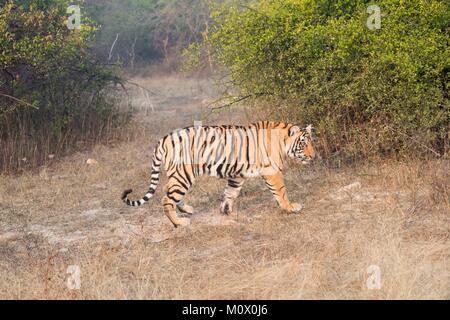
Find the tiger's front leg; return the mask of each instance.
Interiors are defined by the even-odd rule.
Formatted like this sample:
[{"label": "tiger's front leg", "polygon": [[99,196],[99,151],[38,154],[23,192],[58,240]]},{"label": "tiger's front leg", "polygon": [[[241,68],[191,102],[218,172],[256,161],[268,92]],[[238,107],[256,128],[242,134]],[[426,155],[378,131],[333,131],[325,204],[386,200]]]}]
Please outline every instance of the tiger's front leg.
[{"label": "tiger's front leg", "polygon": [[242,178],[230,178],[226,187],[224,193],[224,198],[221,204],[220,208],[220,212],[223,214],[230,214],[233,210],[233,201],[238,197],[244,183],[244,179]]},{"label": "tiger's front leg", "polygon": [[281,172],[271,175],[264,175],[263,178],[267,186],[271,191],[282,210],[287,211],[291,213],[299,213],[303,208],[302,204],[296,203],[290,203],[287,196],[283,176]]}]

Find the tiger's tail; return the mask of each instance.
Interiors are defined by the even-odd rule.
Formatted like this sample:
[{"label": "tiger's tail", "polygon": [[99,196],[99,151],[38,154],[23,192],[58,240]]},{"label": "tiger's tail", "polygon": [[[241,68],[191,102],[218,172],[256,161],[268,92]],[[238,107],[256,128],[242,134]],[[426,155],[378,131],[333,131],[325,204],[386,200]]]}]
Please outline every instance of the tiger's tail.
[{"label": "tiger's tail", "polygon": [[139,200],[132,200],[128,199],[128,195],[133,191],[130,189],[124,191],[121,198],[127,205],[132,206],[140,206],[144,204],[150,200],[153,196],[159,183],[160,175],[160,171],[163,158],[163,153],[162,148],[160,148],[161,143],[159,143],[154,152],[152,159],[152,169],[150,186],[147,193]]}]

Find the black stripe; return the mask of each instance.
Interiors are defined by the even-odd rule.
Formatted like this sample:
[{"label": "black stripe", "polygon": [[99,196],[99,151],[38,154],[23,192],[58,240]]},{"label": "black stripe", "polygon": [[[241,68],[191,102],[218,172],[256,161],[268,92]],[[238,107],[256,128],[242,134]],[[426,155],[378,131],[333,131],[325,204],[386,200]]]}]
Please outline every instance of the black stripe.
[{"label": "black stripe", "polygon": [[172,178],[176,180],[177,180],[177,181],[180,185],[180,187],[182,187],[186,189],[188,189],[188,187],[184,182],[179,179],[178,178],[178,177],[173,174],[173,175],[168,178]]},{"label": "black stripe", "polygon": [[178,189],[174,189],[176,190],[171,190],[168,192],[170,196],[171,195],[174,193],[179,194],[183,196],[187,193]]},{"label": "black stripe", "polygon": [[234,180],[230,179],[228,181],[228,186],[232,187],[233,188],[239,188],[241,184],[238,182]]},{"label": "black stripe", "polygon": [[249,163],[249,154],[250,150],[248,149],[250,149],[249,138],[248,134],[246,135],[247,147],[246,158],[246,162]]},{"label": "black stripe", "polygon": [[223,166],[223,164],[220,164],[217,168],[216,173],[221,177],[219,178],[223,178],[223,174],[222,174],[221,170]]},{"label": "black stripe", "polygon": [[168,198],[175,202],[178,202],[179,200],[175,198],[170,194],[171,195],[167,195]]},{"label": "black stripe", "polygon": [[234,175],[236,176],[240,174],[244,167],[244,166],[243,164],[240,168],[240,169],[237,170]]}]

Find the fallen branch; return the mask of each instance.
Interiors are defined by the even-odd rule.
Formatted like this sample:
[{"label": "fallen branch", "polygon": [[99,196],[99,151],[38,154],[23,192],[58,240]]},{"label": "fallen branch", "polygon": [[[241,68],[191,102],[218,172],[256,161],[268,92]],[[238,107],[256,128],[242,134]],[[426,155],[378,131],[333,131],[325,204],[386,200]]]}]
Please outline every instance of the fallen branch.
[{"label": "fallen branch", "polygon": [[31,107],[35,109],[39,109],[39,108],[27,102],[17,98],[10,95],[6,94],[0,92],[0,96],[3,96],[11,99],[26,105]]},{"label": "fallen branch", "polygon": [[441,154],[440,154],[431,148],[419,142],[413,138],[411,137],[407,134],[395,129],[392,127],[388,125],[385,126],[390,129],[392,129],[391,130],[400,134],[412,140],[420,146],[435,154],[437,157],[441,157]]},{"label": "fallen branch", "polygon": [[128,81],[126,81],[126,83],[136,86],[154,95],[156,95],[156,93],[138,84],[134,82]]}]

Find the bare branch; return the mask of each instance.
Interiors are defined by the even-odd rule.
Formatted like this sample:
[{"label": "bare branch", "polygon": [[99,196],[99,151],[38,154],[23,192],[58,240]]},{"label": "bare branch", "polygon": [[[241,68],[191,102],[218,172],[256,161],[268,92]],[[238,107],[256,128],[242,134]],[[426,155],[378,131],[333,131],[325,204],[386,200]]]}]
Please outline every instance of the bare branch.
[{"label": "bare branch", "polygon": [[0,92],[0,96],[3,96],[16,101],[31,107],[35,109],[39,109],[39,108],[27,102],[17,98],[10,95],[6,94]]},{"label": "bare branch", "polygon": [[[252,94],[241,97],[236,97],[235,99],[228,103],[227,104],[216,107],[211,108],[212,111],[221,109],[232,106],[233,105],[237,103],[247,99],[254,96]],[[208,107],[216,103],[216,101],[208,105]]]},{"label": "bare branch", "polygon": [[119,35],[119,32],[118,34],[117,32],[116,37],[111,47],[109,52],[108,61],[110,61],[112,57],[112,53],[118,39]]},{"label": "bare branch", "polygon": [[137,83],[130,81],[126,81],[126,83],[136,86],[139,88],[140,88],[146,91],[151,94],[156,95],[156,93],[142,86]]},{"label": "bare branch", "polygon": [[392,129],[391,130],[400,134],[412,140],[420,146],[433,153],[438,157],[441,157],[441,154],[440,154],[431,148],[421,143],[408,135],[407,134],[400,131],[388,125],[385,126],[390,129]]}]

